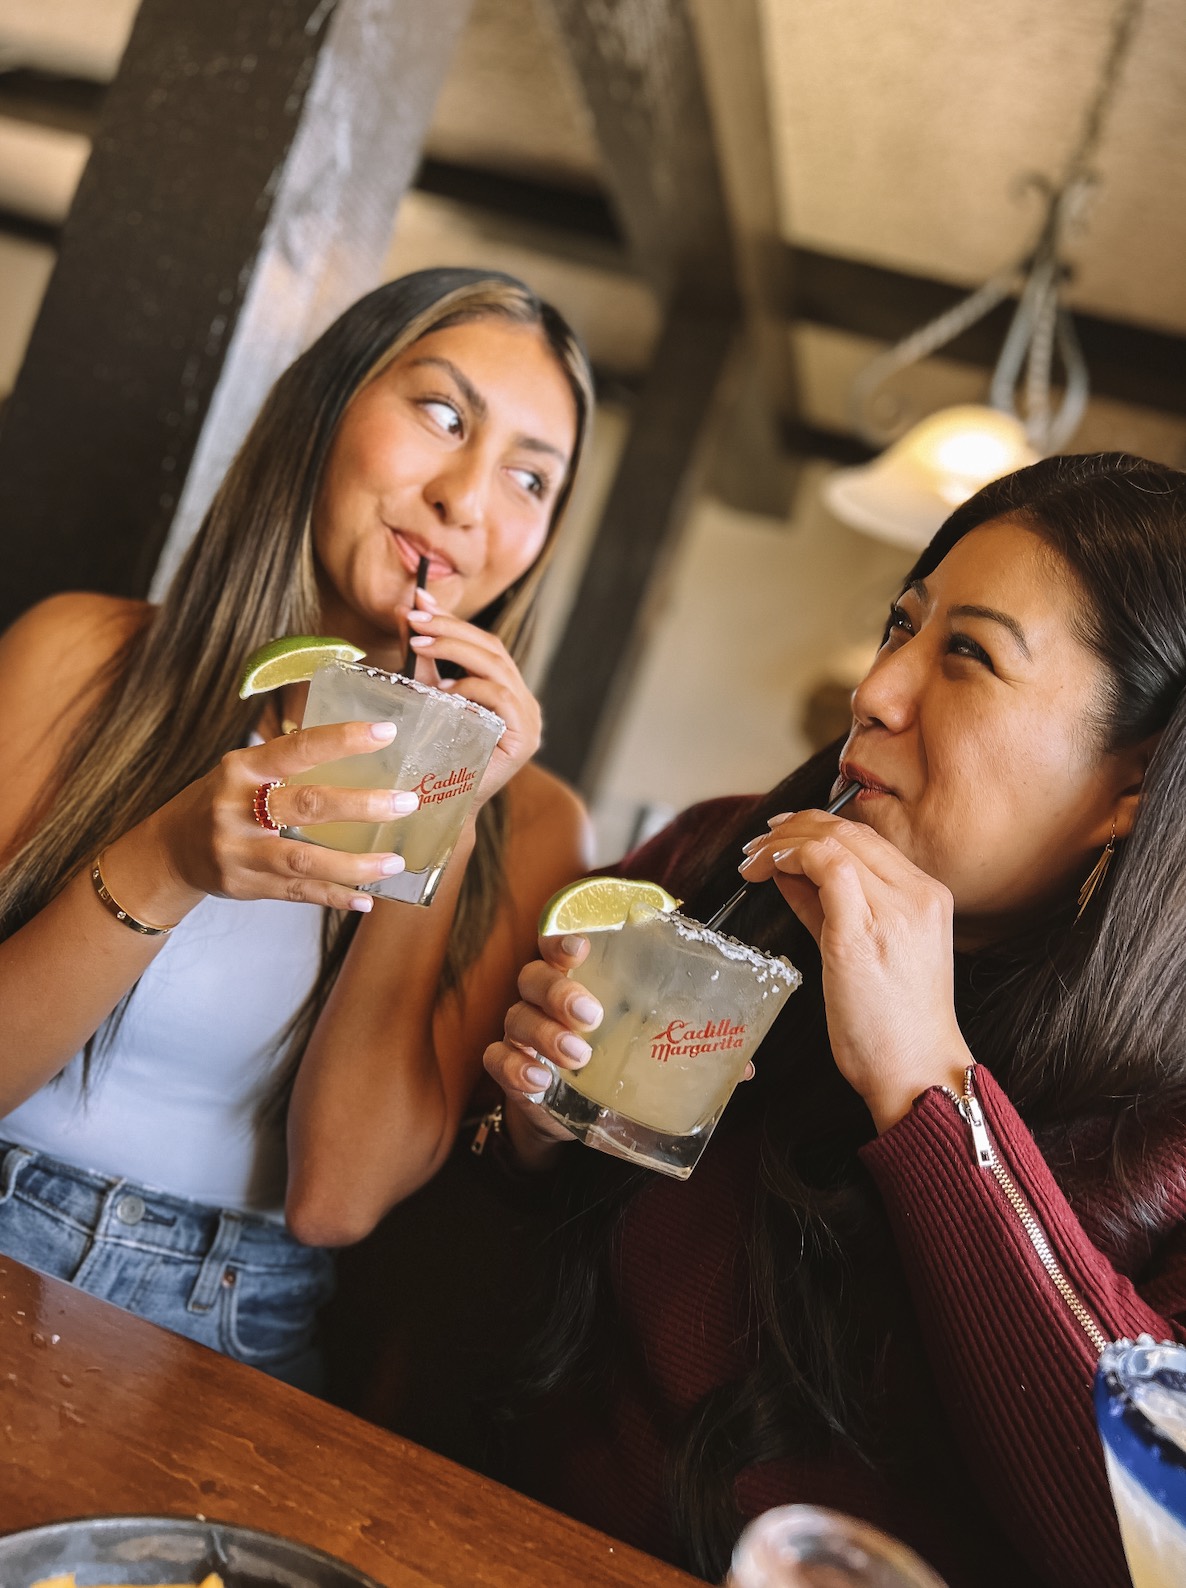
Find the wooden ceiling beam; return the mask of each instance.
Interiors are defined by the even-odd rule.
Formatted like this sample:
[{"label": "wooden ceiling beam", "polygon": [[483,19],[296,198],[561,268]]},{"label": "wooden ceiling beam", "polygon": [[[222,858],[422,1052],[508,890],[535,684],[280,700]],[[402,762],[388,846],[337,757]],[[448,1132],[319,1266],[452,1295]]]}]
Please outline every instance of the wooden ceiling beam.
[{"label": "wooden ceiling beam", "polygon": [[[796,318],[880,342],[895,343],[953,306],[970,288],[788,244],[784,246],[785,289],[782,309]],[[1086,361],[1092,393],[1170,413],[1186,414],[1186,337],[1073,309],[1073,320]],[[996,364],[1016,303],[1009,299],[943,349],[940,356],[990,369]]]},{"label": "wooden ceiling beam", "polygon": [[[742,295],[720,165],[688,0],[543,0],[585,96],[601,157],[604,182],[632,265],[650,281],[665,309],[664,328],[642,387],[610,496],[542,691],[545,719],[544,762],[589,794],[594,794],[619,703],[637,667],[649,603],[663,568],[678,546],[696,480],[702,477],[710,451],[718,398],[742,322]],[[786,465],[772,448],[778,468]]]},{"label": "wooden ceiling beam", "polygon": [[692,296],[720,308],[739,306],[739,293],[719,159],[687,0],[544,0],[584,94],[602,159],[605,184],[633,259],[664,299]]},{"label": "wooden ceiling beam", "polygon": [[0,508],[6,576],[0,600],[0,619],[10,618],[40,596],[67,585],[128,594],[145,594],[161,559],[174,566],[268,388],[286,365],[349,302],[379,281],[397,205],[419,160],[434,101],[471,0],[326,0],[265,0],[246,6],[239,0],[143,0],[117,75],[104,94],[93,150],[61,237],[59,256],[0,433]]},{"label": "wooden ceiling beam", "polygon": [[59,130],[81,134],[93,140],[108,85],[25,69],[0,70],[0,115]]},{"label": "wooden ceiling beam", "polygon": [[683,520],[703,478],[724,368],[736,339],[736,320],[731,313],[714,314],[699,301],[686,305],[677,299],[670,307],[660,341],[638,395],[628,441],[607,500],[594,546],[587,560],[561,637],[555,648],[542,692],[545,730],[540,760],[589,795],[594,795],[621,704],[636,676],[639,658],[664,575],[678,547]]},{"label": "wooden ceiling beam", "polygon": [[416,190],[522,224],[585,239],[598,248],[625,249],[625,241],[616,213],[602,189],[565,187],[430,157],[423,159],[414,180]]},{"label": "wooden ceiling beam", "polygon": [[739,390],[729,410],[711,481],[718,494],[736,505],[782,517],[788,507],[794,470],[770,465],[780,430],[797,423],[800,407],[798,379],[785,322],[790,289],[781,245],[784,199],[779,175],[759,0],[689,0],[689,12],[695,34],[720,165],[739,282],[745,305],[745,339],[736,375]]}]

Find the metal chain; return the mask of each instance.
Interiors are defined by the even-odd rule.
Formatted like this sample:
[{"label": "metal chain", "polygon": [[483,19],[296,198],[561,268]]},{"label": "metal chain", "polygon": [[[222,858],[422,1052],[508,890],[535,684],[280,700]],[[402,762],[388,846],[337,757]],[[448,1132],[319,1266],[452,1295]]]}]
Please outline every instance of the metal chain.
[{"label": "metal chain", "polygon": [[[992,376],[989,400],[993,406],[1016,414],[1016,390],[1025,370],[1026,431],[1031,444],[1041,452],[1056,450],[1068,441],[1082,418],[1088,395],[1087,371],[1070,316],[1059,299],[1067,271],[1062,259],[1062,243],[1080,221],[1094,176],[1091,166],[1144,5],[1144,0],[1120,0],[1113,18],[1110,42],[1078,142],[1069,158],[1062,181],[1054,188],[1043,178],[1032,179],[1046,194],[1046,211],[1037,241],[1025,255],[944,312],[870,361],[853,380],[850,403],[854,427],[870,442],[883,446],[895,433],[877,424],[872,407],[879,389],[892,376],[942,348],[982,318],[1021,282],[1020,299]],[[1051,414],[1049,396],[1056,349],[1065,374],[1064,395],[1057,412]]]},{"label": "metal chain", "polygon": [[1073,182],[1090,174],[1089,165],[1098,147],[1106,117],[1111,108],[1122,68],[1128,54],[1143,10],[1144,0],[1121,0],[1113,19],[1111,41],[1103,63],[1093,100],[1086,113],[1079,141],[1069,160],[1061,187],[1065,189]]},{"label": "metal chain", "polygon": [[981,319],[1008,296],[1018,276],[1019,266],[1014,263],[958,302],[953,307],[871,360],[854,378],[850,395],[850,414],[853,425],[864,438],[874,444],[884,444],[892,435],[876,423],[871,409],[877,392],[893,375],[929,356]]}]

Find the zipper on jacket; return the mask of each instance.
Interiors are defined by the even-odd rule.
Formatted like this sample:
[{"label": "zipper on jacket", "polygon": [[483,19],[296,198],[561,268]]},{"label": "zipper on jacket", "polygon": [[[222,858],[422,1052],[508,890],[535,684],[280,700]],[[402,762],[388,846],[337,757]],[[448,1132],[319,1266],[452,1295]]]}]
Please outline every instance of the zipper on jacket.
[{"label": "zipper on jacket", "polygon": [[499,1104],[478,1119],[475,1132],[470,1145],[471,1153],[480,1156],[484,1151],[491,1134],[500,1134],[503,1122],[503,1106]]},{"label": "zipper on jacket", "polygon": [[1044,1230],[994,1149],[985,1121],[982,1108],[974,1092],[972,1080],[974,1066],[969,1066],[965,1074],[964,1091],[961,1098],[949,1087],[941,1088],[951,1099],[970,1130],[977,1166],[992,1173],[1030,1240],[1040,1261],[1066,1306],[1099,1355],[1109,1343],[1092,1315],[1071,1284],[1054,1254]]}]

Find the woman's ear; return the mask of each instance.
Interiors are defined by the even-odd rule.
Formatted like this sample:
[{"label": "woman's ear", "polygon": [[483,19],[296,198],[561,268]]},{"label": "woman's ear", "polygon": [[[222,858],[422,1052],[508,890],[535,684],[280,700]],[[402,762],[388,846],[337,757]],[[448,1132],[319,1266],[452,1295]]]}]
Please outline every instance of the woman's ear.
[{"label": "woman's ear", "polygon": [[1114,834],[1117,839],[1126,839],[1130,834],[1140,805],[1140,789],[1127,791],[1121,795],[1114,810]]},{"label": "woman's ear", "polygon": [[1127,838],[1130,834],[1138,812],[1143,791],[1144,778],[1150,761],[1160,739],[1160,734],[1156,734],[1119,756],[1120,788],[1113,813],[1116,838]]}]

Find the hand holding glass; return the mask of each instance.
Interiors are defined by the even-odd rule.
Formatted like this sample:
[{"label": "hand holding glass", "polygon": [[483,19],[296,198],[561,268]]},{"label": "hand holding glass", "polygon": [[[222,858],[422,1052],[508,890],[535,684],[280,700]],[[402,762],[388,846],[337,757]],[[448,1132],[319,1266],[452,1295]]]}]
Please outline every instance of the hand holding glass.
[{"label": "hand holding glass", "polygon": [[683,1180],[692,1171],[733,1090],[789,994],[800,984],[800,974],[785,959],[768,956],[685,917],[639,906],[622,926],[589,933],[590,953],[575,977],[600,1001],[605,1016],[588,1038],[594,1051],[584,1067],[570,1072],[549,1063],[554,1079],[542,1097],[542,1106],[584,1143]]},{"label": "hand holding glass", "polygon": [[420,803],[416,812],[387,823],[333,822],[284,829],[287,835],[353,853],[395,852],[405,858],[406,871],[367,886],[365,892],[427,906],[431,903],[475,797],[482,776],[506,725],[497,715],[467,699],[361,663],[331,662],[313,674],[303,726],[370,720],[395,722],[398,731],[391,744],[375,751],[321,765],[287,780],[291,783],[353,788],[388,787],[417,793]]}]

